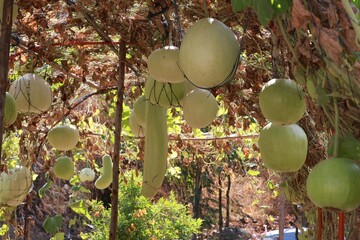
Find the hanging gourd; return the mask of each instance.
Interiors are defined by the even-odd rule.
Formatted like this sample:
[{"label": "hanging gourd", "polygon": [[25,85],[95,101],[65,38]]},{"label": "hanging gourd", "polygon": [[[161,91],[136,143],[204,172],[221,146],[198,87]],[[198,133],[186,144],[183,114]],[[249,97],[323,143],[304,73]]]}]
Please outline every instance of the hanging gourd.
[{"label": "hanging gourd", "polygon": [[49,109],[51,105],[52,101],[52,91],[49,84],[39,75],[29,73],[24,75],[20,78],[14,81],[10,86],[9,93],[12,94],[16,101],[16,105],[19,112],[24,113],[32,112],[33,113],[40,113]]},{"label": "hanging gourd", "polygon": [[203,89],[195,89],[186,94],[183,100],[183,117],[190,127],[195,128],[200,128],[205,127],[211,124],[216,117],[218,109],[218,104],[215,98],[211,92],[207,90]]},{"label": "hanging gourd", "polygon": [[299,170],[303,165],[306,159],[308,146],[308,142],[307,137],[304,131],[301,127],[296,124],[287,125],[283,125],[272,123],[268,123],[260,132],[259,141],[259,145],[260,151],[264,165],[269,168],[275,171],[280,172],[294,172]]},{"label": "hanging gourd", "polygon": [[92,181],[95,179],[95,171],[93,169],[89,168],[84,168],[80,171],[79,176],[79,178],[81,182]]},{"label": "hanging gourd", "polygon": [[156,80],[150,77],[146,80],[145,85],[145,97],[153,104],[157,104],[163,107],[178,106],[180,105],[180,101],[184,98],[185,92],[185,81],[184,81],[180,83],[163,83]]},{"label": "hanging gourd", "polygon": [[54,173],[56,177],[65,180],[70,180],[73,175],[74,175],[75,171],[75,166],[73,161],[70,157],[64,156],[62,157],[58,157],[56,160],[54,167]]},{"label": "hanging gourd", "polygon": [[166,46],[166,47],[153,51],[150,55],[147,62],[149,74],[155,79],[160,82],[167,83],[179,83],[185,81],[184,75],[179,67],[179,49],[174,46]]},{"label": "hanging gourd", "polygon": [[17,206],[22,203],[32,187],[32,178],[30,170],[25,167],[21,166],[17,166],[17,167],[10,169],[7,173],[3,172],[0,175],[0,205],[3,204],[10,206]]},{"label": "hanging gourd", "polygon": [[196,22],[186,33],[180,46],[179,59],[179,64],[182,71],[188,80],[198,87],[203,88],[211,88],[220,85],[229,81],[233,78],[239,62],[239,58],[240,50],[239,43],[231,29],[226,26],[225,24],[214,18],[205,18]]},{"label": "hanging gourd", "polygon": [[264,85],[260,93],[259,98],[259,102],[260,108],[264,116],[270,121],[274,123],[281,124],[291,124],[295,123],[300,120],[303,116],[306,110],[305,95],[300,85],[298,85],[295,81],[288,79],[272,79]]},{"label": "hanging gourd", "polygon": [[132,109],[130,115],[129,119],[129,123],[131,131],[134,135],[134,136],[139,137],[144,137],[145,135],[145,130],[143,126],[141,125],[140,124],[136,117],[134,109]]},{"label": "hanging gourd", "polygon": [[78,142],[80,137],[78,129],[74,125],[68,124],[61,124],[51,129],[48,133],[47,139],[48,139],[49,144],[53,147],[58,150],[66,151],[71,150],[75,148]]},{"label": "hanging gourd", "polygon": [[324,208],[333,208],[344,211],[351,211],[357,208],[360,204],[360,166],[359,161],[345,158],[331,158],[319,162],[312,170],[309,174],[306,183],[307,194],[310,199],[317,207]]},{"label": "hanging gourd", "polygon": [[16,120],[17,116],[17,113],[16,102],[13,96],[7,92],[6,94],[4,112],[4,117],[3,115],[4,120],[4,124],[5,126],[9,126],[13,124]]},{"label": "hanging gourd", "polygon": [[145,110],[146,102],[147,100],[145,95],[141,95],[135,102],[133,107],[135,116],[138,122],[141,126],[144,126],[145,124]]}]

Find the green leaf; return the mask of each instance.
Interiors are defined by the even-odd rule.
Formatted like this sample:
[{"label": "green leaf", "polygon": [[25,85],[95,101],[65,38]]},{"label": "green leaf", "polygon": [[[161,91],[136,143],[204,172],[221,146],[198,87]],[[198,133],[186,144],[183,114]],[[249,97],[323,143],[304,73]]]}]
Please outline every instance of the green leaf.
[{"label": "green leaf", "polygon": [[60,233],[56,233],[55,236],[50,239],[51,240],[64,240],[64,238],[65,234],[62,232],[58,232]]},{"label": "green leaf", "polygon": [[267,25],[269,22],[273,17],[275,12],[270,2],[265,0],[257,0],[255,4],[255,10],[257,14],[257,16],[259,20],[262,25]]},{"label": "green leaf", "polygon": [[248,174],[251,176],[257,176],[261,173],[259,171],[253,170],[252,171],[251,169],[247,171],[247,175]]},{"label": "green leaf", "polygon": [[354,5],[359,9],[360,9],[360,1],[358,0],[352,0]]},{"label": "green leaf", "polygon": [[[231,0],[231,3],[233,11],[236,12],[243,10],[249,7],[254,7],[255,5],[255,1],[257,0]],[[260,0],[262,1],[264,0]]]},{"label": "green leaf", "polygon": [[89,214],[87,206],[85,200],[79,200],[71,203],[70,206],[73,211],[78,214],[83,215],[90,220],[92,220],[91,215]]},{"label": "green leaf", "polygon": [[43,227],[45,231],[52,234],[53,235],[55,235],[57,231],[57,229],[61,227],[63,222],[63,220],[62,216],[58,215],[57,215],[53,217],[49,217],[49,215],[45,220],[43,224]]},{"label": "green leaf", "polygon": [[1,228],[0,229],[0,236],[3,236],[8,232],[9,228],[7,224],[3,224]]},{"label": "green leaf", "polygon": [[53,182],[49,180],[38,190],[38,194],[41,199],[44,195],[45,191],[49,189],[53,186]]},{"label": "green leaf", "polygon": [[282,14],[286,12],[291,8],[292,4],[292,0],[270,0],[270,2],[276,14]]}]

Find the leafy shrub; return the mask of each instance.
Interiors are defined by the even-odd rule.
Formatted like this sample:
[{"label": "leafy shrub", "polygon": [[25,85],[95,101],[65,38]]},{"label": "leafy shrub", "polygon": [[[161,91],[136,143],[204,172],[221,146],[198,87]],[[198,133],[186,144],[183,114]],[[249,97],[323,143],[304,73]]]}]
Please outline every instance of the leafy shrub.
[{"label": "leafy shrub", "polygon": [[[140,176],[136,176],[133,170],[125,173],[125,178],[119,182],[119,211],[117,233],[117,240],[148,240],[174,239],[184,240],[190,239],[194,233],[198,233],[202,222],[200,219],[193,219],[185,206],[177,202],[173,193],[171,193],[168,199],[161,198],[155,203],[153,203],[145,197],[141,195],[141,184],[142,180]],[[109,233],[110,219],[111,215],[109,210],[104,209],[98,202],[94,202],[92,209],[94,232],[91,233],[90,239],[108,239]]]}]

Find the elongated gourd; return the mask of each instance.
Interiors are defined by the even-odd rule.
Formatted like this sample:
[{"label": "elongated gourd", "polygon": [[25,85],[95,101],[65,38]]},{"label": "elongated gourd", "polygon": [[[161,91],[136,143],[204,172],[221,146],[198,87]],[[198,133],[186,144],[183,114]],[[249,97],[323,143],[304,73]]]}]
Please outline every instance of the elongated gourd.
[{"label": "elongated gourd", "polygon": [[112,172],[112,168],[113,166],[111,157],[107,154],[105,154],[102,158],[103,167],[103,171],[101,176],[97,179],[95,183],[95,187],[98,189],[105,189],[105,188],[109,187],[112,182],[113,175]]},{"label": "elongated gourd", "polygon": [[160,188],[163,182],[165,175],[167,167],[168,144],[167,125],[167,108],[162,107],[158,105],[154,105],[147,100],[145,110],[146,117],[145,126],[145,144],[144,161],[143,174],[142,195],[150,199],[155,195]]}]

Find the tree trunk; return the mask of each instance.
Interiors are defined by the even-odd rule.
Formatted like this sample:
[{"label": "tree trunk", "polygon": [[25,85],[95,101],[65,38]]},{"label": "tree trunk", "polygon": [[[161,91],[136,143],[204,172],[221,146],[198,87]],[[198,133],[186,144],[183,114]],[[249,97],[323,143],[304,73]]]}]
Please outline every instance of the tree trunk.
[{"label": "tree trunk", "polygon": [[1,22],[0,49],[0,165],[1,163],[2,144],[3,134],[3,124],[5,100],[5,96],[8,80],[8,66],[10,46],[11,36],[12,20],[12,16],[13,0],[4,0],[3,11]]},{"label": "tree trunk", "polygon": [[219,171],[218,176],[219,191],[218,202],[218,206],[219,220],[218,225],[219,223],[219,232],[221,232],[223,228],[223,223],[222,206],[222,186],[221,175],[221,171]]},{"label": "tree trunk", "polygon": [[[194,199],[193,214],[194,218],[201,218],[201,205],[200,205],[202,194],[202,185],[201,183],[202,165],[200,160],[199,162],[197,158],[196,172],[195,174]],[[197,239],[197,235],[195,233],[193,236],[193,239]]]},{"label": "tree trunk", "polygon": [[226,218],[225,227],[229,227],[230,217],[230,195],[231,181],[231,177],[228,173],[227,178],[227,183],[226,200]]},{"label": "tree trunk", "polygon": [[111,207],[112,205],[111,212],[111,218],[109,238],[111,240],[115,240],[117,237],[116,232],[117,228],[118,208],[118,201],[119,179],[119,160],[121,135],[122,117],[123,107],[122,109],[123,103],[124,88],[125,72],[126,50],[126,44],[122,39],[120,44],[119,61],[119,76],[117,84],[118,91],[117,94],[116,110],[115,125],[115,139],[114,143],[113,164],[113,175],[112,188]]}]

